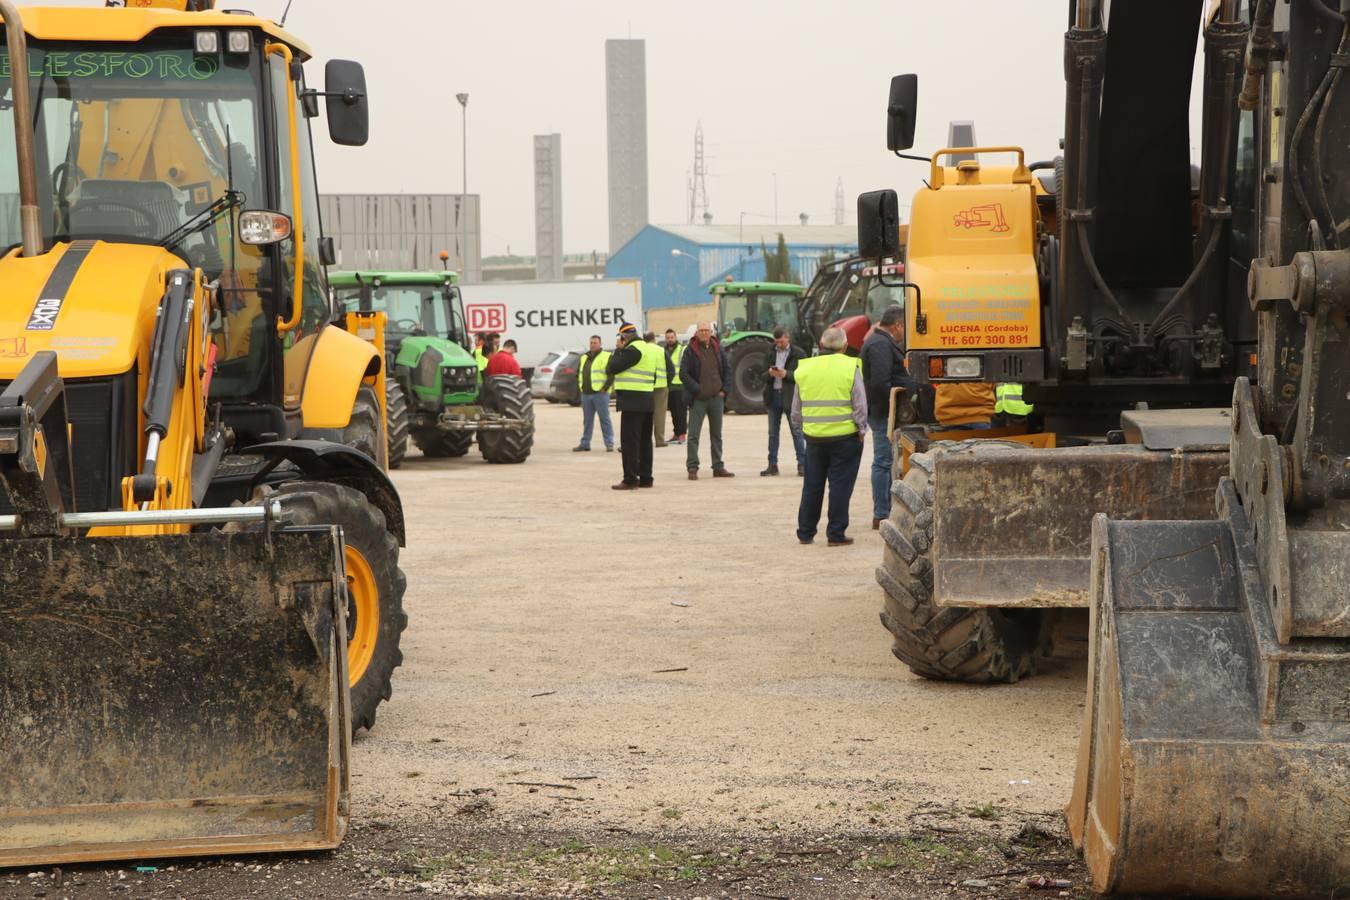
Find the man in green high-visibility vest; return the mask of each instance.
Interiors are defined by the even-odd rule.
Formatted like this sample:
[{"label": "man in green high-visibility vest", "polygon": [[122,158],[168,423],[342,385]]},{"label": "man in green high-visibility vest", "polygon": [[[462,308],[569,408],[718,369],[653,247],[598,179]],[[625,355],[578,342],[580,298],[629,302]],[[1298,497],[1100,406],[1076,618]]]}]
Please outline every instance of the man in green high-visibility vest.
[{"label": "man in green high-visibility vest", "polygon": [[806,468],[799,510],[797,536],[802,544],[811,544],[816,534],[828,483],[829,500],[826,533],[829,546],[844,546],[854,543],[847,535],[849,502],[855,485],[868,426],[866,392],[858,359],[846,355],[847,337],[842,329],[832,327],[825,330],[820,340],[822,355],[801,360],[795,372],[796,389],[789,420],[801,429],[806,443]]}]

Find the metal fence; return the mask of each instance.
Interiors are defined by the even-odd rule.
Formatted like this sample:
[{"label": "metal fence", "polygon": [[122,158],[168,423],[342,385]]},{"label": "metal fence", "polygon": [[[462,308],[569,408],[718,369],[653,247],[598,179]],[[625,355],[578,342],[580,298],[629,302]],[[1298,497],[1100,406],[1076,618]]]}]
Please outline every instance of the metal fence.
[{"label": "metal fence", "polygon": [[464,224],[460,217],[461,195],[447,194],[422,195],[402,194],[324,194],[320,199],[325,234],[334,239],[339,268],[399,269],[428,270],[441,268],[439,253],[444,250],[450,253],[450,266],[461,272],[467,281],[481,281],[481,259],[479,195],[468,195],[465,207],[468,217],[468,254],[463,253]]}]

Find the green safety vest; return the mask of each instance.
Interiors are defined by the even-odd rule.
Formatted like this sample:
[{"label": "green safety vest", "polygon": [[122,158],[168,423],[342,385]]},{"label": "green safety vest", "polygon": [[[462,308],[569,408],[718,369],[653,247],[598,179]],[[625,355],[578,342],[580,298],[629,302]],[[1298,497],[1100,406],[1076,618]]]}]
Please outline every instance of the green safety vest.
[{"label": "green safety vest", "polygon": [[1014,383],[999,383],[995,389],[996,399],[995,412],[1001,414],[1024,418],[1033,412],[1035,406],[1022,402],[1023,392],[1022,385]]},{"label": "green safety vest", "polygon": [[658,355],[664,357],[662,351],[654,345],[639,339],[626,346],[638,349],[642,356],[639,362],[630,368],[614,375],[614,388],[618,391],[628,391],[644,393],[650,393],[654,391],[658,369],[657,360]]},{"label": "green safety vest", "polygon": [[590,383],[591,390],[587,390],[587,384],[583,379],[588,353],[582,353],[578,367],[579,390],[584,393],[604,393],[604,386],[608,378],[606,368],[611,355],[609,351],[601,350],[596,356],[591,364]]},{"label": "green safety vest", "polygon": [[671,361],[674,368],[674,374],[673,378],[670,382],[670,386],[682,386],[683,382],[680,376],[680,368],[682,357],[685,351],[685,345],[677,343],[671,354]]},{"label": "green safety vest", "polygon": [[857,359],[839,352],[831,354],[803,359],[799,362],[795,375],[805,436],[820,438],[835,437],[858,433],[858,428],[853,418],[852,388],[859,368]]},{"label": "green safety vest", "polygon": [[480,347],[475,347],[473,354],[477,362],[479,372],[480,376],[486,368],[488,360]]}]

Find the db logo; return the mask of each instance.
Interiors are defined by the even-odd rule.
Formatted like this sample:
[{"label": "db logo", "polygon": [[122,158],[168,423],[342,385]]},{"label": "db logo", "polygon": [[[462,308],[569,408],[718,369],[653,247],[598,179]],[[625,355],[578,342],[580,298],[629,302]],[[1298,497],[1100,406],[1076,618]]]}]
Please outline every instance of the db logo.
[{"label": "db logo", "polygon": [[479,304],[466,306],[466,313],[468,320],[468,329],[472,332],[501,332],[506,330],[506,306],[502,304]]}]

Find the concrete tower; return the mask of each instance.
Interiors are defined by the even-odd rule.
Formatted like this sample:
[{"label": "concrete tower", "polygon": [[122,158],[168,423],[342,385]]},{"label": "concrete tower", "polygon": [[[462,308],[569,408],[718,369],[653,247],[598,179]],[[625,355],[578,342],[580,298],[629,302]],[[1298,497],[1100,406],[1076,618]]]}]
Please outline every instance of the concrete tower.
[{"label": "concrete tower", "polygon": [[562,209],[561,134],[534,135],[534,168],[536,247],[536,280],[557,281],[564,280],[564,267]]},{"label": "concrete tower", "polygon": [[645,41],[630,39],[609,39],[606,43],[607,118],[609,221],[610,254],[614,253],[648,223],[647,115],[645,81]]}]

